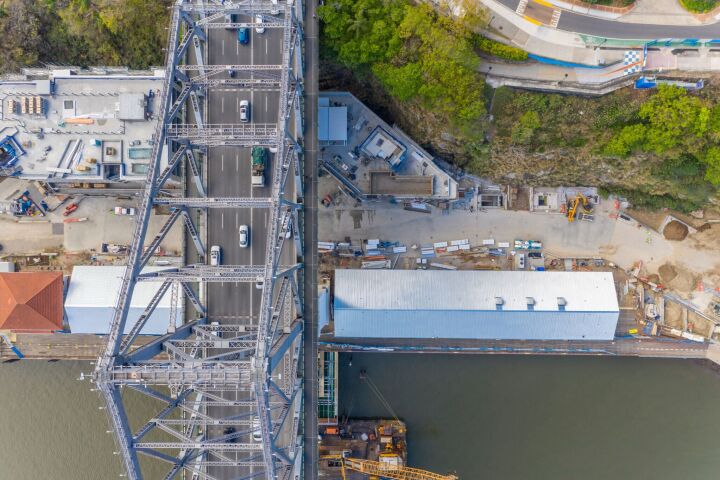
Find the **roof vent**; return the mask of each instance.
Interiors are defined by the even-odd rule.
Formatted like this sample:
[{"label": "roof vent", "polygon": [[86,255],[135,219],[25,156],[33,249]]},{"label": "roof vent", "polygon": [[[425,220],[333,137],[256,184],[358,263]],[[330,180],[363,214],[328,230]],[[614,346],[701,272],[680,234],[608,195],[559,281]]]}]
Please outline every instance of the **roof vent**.
[{"label": "roof vent", "polygon": [[557,297],[557,301],[559,310],[561,311],[565,311],[565,310],[567,303],[566,299],[563,297]]},{"label": "roof vent", "polygon": [[504,299],[501,297],[495,297],[495,300],[496,310],[502,310],[502,308],[504,304]]},{"label": "roof vent", "polygon": [[534,310],[535,300],[533,297],[526,297],[526,301],[528,310]]}]

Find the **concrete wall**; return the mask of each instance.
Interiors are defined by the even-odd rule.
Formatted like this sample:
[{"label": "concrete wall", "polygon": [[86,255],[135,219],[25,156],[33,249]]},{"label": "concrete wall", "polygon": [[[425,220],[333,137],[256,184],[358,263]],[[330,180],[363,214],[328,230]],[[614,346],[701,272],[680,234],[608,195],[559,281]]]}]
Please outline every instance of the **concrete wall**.
[{"label": "concrete wall", "polygon": [[619,314],[618,312],[507,311],[459,311],[437,310],[409,310],[401,311],[348,309],[336,308],[334,312],[335,337],[391,338],[450,338],[528,340],[611,340],[614,336]]},{"label": "concrete wall", "polygon": [[[71,332],[76,333],[106,334],[108,333],[114,310],[112,307],[96,307],[68,306],[67,303],[65,307]],[[164,335],[167,331],[170,311],[169,307],[162,307],[158,306],[147,322],[141,333],[145,335]],[[143,308],[131,308],[128,317],[124,331],[125,334],[129,333],[132,327],[144,310]],[[182,308],[178,308],[176,321],[182,321],[183,315]]]}]

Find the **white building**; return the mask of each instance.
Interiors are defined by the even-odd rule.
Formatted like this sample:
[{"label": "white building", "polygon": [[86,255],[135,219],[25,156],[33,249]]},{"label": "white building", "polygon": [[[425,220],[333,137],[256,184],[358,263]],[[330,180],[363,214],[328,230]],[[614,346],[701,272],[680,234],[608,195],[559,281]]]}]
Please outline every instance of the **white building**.
[{"label": "white building", "polygon": [[534,340],[608,340],[613,339],[619,316],[618,302],[612,273],[606,272],[466,271],[370,270],[335,270],[334,310],[334,336],[373,338],[448,338]]},{"label": "white building", "polygon": [[[108,334],[125,268],[121,266],[74,266],[65,301],[65,308],[71,333]],[[137,282],[131,301],[131,305],[124,331],[126,335],[160,288],[162,282]],[[162,335],[167,333],[170,317],[171,293],[168,289],[140,334],[151,335]],[[183,314],[182,295],[178,295],[176,326],[182,324]],[[151,272],[161,270],[168,267],[146,267],[142,272]]]},{"label": "white building", "polygon": [[[45,181],[56,184],[75,183],[144,182],[151,159],[158,114],[161,107],[159,95],[164,83],[164,70],[137,72],[120,69],[99,69],[85,70],[72,69],[28,69],[22,74],[0,78],[0,175]],[[161,169],[167,165],[167,152],[162,152]]]}]

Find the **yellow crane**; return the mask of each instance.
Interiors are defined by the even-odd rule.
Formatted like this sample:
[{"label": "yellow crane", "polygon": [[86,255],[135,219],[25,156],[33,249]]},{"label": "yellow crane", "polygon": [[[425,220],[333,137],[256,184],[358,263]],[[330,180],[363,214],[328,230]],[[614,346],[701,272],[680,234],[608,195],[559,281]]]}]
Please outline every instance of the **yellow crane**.
[{"label": "yellow crane", "polygon": [[583,210],[587,212],[591,212],[592,208],[587,197],[580,193],[578,193],[575,198],[570,205],[568,212],[568,222],[574,222],[578,208],[582,201]]},{"label": "yellow crane", "polygon": [[372,478],[384,478],[394,480],[458,480],[457,476],[451,474],[445,475],[438,474],[419,469],[401,466],[389,463],[362,459],[346,458],[341,455],[328,455],[320,457],[323,459],[338,461],[341,465],[343,480],[346,480],[346,470],[350,470],[370,476]]}]

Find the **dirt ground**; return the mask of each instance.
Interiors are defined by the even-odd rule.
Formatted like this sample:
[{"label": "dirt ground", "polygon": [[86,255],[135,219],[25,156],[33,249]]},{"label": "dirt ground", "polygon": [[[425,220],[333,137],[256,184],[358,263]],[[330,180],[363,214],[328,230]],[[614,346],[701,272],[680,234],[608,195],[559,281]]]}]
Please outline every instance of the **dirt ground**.
[{"label": "dirt ground", "polygon": [[684,330],[683,315],[683,308],[678,304],[674,302],[666,302],[665,305],[664,323],[669,327]]},{"label": "dirt ground", "polygon": [[673,220],[667,224],[663,230],[664,237],[668,240],[676,241],[680,241],[684,240],[687,236],[689,231],[687,227],[683,224],[677,221]]}]

